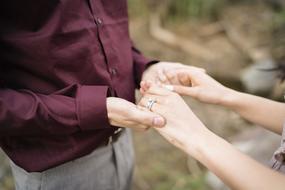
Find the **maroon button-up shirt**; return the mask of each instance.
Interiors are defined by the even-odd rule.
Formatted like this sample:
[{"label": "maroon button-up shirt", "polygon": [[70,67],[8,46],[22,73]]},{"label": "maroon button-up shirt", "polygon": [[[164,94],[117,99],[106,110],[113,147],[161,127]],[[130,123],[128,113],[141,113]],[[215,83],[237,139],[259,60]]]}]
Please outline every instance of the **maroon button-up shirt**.
[{"label": "maroon button-up shirt", "polygon": [[128,24],[127,4],[125,0],[9,0],[0,3],[0,146],[15,163],[28,171],[42,171],[90,153],[111,135],[115,129],[108,122],[106,106],[106,97],[115,94],[119,97],[134,102],[134,89],[139,82],[142,74],[149,61],[140,54],[133,46],[129,35]]}]

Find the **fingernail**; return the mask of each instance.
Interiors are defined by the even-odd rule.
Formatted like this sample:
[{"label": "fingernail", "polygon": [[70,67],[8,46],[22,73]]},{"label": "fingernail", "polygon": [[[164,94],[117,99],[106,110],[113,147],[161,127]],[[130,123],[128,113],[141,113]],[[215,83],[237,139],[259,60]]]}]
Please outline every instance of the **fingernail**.
[{"label": "fingernail", "polygon": [[155,117],[153,120],[153,125],[157,126],[158,127],[163,127],[165,123],[163,118],[159,117]]},{"label": "fingernail", "polygon": [[163,85],[164,88],[171,91],[174,91],[174,87],[171,85]]}]

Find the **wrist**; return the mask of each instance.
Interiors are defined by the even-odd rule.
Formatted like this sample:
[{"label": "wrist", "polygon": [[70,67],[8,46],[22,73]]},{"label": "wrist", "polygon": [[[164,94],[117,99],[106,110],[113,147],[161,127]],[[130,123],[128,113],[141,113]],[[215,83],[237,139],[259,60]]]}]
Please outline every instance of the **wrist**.
[{"label": "wrist", "polygon": [[109,118],[109,123],[112,125],[114,125],[114,120],[113,120],[115,113],[113,106],[114,104],[114,99],[116,98],[112,97],[108,97],[106,100],[107,114],[108,120]]},{"label": "wrist", "polygon": [[[207,141],[212,138],[213,135],[216,135],[203,125],[203,123],[198,123],[197,125],[196,123],[197,129],[197,131],[193,131],[192,129],[191,133],[187,133],[184,137],[183,143],[184,151],[194,157],[199,157],[199,156],[205,149],[209,148],[209,144]],[[193,134],[191,135],[189,137],[189,134]]]},{"label": "wrist", "polygon": [[112,106],[111,100],[112,102],[112,97],[107,97],[106,100],[107,113],[109,114],[111,112],[112,108],[112,107],[111,104]]},{"label": "wrist", "polygon": [[195,140],[195,145],[191,145],[193,146],[188,148],[188,154],[192,155],[194,158],[201,162],[203,162],[203,160],[207,159],[209,152],[214,151],[216,151],[212,149],[216,149],[218,146],[218,144],[221,139],[221,138],[209,130],[203,134],[203,137],[201,134],[200,138]]},{"label": "wrist", "polygon": [[226,90],[224,92],[220,102],[220,105],[230,108],[234,108],[237,104],[240,94],[240,92],[234,90],[229,88],[226,88]]}]

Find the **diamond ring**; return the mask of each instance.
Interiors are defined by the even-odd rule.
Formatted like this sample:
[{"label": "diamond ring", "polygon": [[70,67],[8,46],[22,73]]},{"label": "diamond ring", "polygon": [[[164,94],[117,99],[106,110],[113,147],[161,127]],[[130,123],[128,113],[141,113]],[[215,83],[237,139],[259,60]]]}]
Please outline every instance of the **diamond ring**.
[{"label": "diamond ring", "polygon": [[150,98],[147,103],[146,108],[151,111],[151,110],[153,106],[156,102],[157,101]]}]

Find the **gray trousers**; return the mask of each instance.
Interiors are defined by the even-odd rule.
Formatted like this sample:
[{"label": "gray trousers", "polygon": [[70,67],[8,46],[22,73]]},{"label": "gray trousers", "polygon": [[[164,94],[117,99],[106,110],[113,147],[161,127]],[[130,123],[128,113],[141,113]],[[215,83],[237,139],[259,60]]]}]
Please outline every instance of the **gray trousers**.
[{"label": "gray trousers", "polygon": [[117,141],[107,146],[98,148],[90,154],[81,158],[69,162],[54,168],[41,172],[33,172],[29,173],[18,166],[11,162],[12,171],[15,181],[16,190],[130,190],[131,188],[132,175],[134,163],[134,155],[131,135],[129,130],[125,130]]}]

